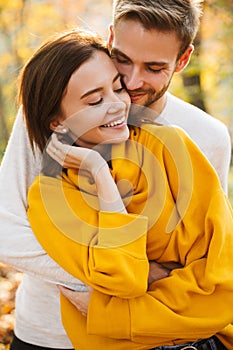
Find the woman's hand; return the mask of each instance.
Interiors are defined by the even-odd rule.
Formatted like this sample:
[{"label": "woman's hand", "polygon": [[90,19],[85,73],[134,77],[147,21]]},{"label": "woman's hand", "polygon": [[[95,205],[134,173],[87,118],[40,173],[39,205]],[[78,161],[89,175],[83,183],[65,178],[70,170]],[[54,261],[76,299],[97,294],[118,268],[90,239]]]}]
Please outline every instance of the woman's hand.
[{"label": "woman's hand", "polygon": [[90,299],[93,289],[90,287],[88,287],[88,291],[86,292],[80,292],[71,290],[63,286],[59,285],[58,286],[58,287],[60,291],[76,308],[85,316],[87,316],[88,308],[89,303]]},{"label": "woman's hand", "polygon": [[62,143],[59,139],[57,134],[53,133],[50,141],[47,147],[47,152],[49,156],[56,160],[62,167],[67,168],[73,168],[88,171],[92,176],[96,185],[99,201],[100,206],[100,210],[104,211],[126,213],[126,210],[118,190],[117,186],[114,181],[109,170],[108,164],[102,156],[97,151],[90,149],[81,147],[77,147]]},{"label": "woman's hand", "polygon": [[48,145],[46,150],[50,157],[57,161],[62,167],[67,168],[72,168],[85,170],[91,173],[95,179],[98,173],[98,172],[103,166],[107,166],[107,164],[103,157],[96,151],[87,148],[71,146],[59,140],[59,136],[55,133],[53,133],[50,141]]}]

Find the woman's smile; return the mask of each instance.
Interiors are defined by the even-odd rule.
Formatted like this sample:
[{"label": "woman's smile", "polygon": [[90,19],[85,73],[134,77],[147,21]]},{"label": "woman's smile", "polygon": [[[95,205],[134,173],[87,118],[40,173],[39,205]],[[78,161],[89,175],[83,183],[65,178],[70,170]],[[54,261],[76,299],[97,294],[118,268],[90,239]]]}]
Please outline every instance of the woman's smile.
[{"label": "woman's smile", "polygon": [[65,118],[61,122],[67,126],[75,136],[78,144],[82,143],[83,147],[91,148],[99,144],[111,144],[123,142],[129,138],[129,132],[127,122],[128,114],[130,106],[130,99],[128,94],[122,85],[121,77],[117,71],[109,56],[102,52],[96,52],[93,56],[84,63],[75,71],[71,77],[61,104],[62,109],[62,113]]},{"label": "woman's smile", "polygon": [[126,122],[126,118],[124,117],[120,118],[122,119],[118,119],[105,124],[100,127],[108,128],[112,127],[111,128],[115,127],[113,128],[118,128],[126,125],[127,124]]}]

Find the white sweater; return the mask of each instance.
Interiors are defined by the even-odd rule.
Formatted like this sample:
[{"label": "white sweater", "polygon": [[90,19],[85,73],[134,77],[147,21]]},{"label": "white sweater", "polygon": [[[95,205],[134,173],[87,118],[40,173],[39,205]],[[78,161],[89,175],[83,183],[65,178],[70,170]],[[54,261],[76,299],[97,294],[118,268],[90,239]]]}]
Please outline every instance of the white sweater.
[{"label": "white sweater", "polygon": [[[22,341],[41,346],[57,348],[73,348],[63,329],[60,316],[59,294],[56,284],[64,284],[74,289],[85,290],[83,284],[75,279],[56,264],[43,250],[35,238],[28,223],[26,211],[27,207],[27,191],[35,176],[39,173],[41,156],[38,151],[34,157],[30,148],[25,126],[22,121],[22,111],[20,110],[17,116],[9,142],[0,169],[0,260],[25,273],[23,281],[18,289],[16,299],[16,314],[15,333]],[[227,191],[228,174],[231,152],[230,136],[225,125],[192,105],[186,103],[166,92],[167,102],[163,113],[155,120],[163,124],[172,124],[182,127],[199,146],[213,165],[218,173],[224,190]]]},{"label": "white sweater", "polygon": [[206,156],[217,172],[223,188],[227,194],[228,188],[228,177],[231,155],[231,142],[230,135],[227,128],[223,123],[196,107],[179,99],[173,95],[167,92],[166,94],[167,100],[166,105],[163,111],[156,121],[162,124],[169,124],[178,126],[185,130],[186,132],[199,147]]}]

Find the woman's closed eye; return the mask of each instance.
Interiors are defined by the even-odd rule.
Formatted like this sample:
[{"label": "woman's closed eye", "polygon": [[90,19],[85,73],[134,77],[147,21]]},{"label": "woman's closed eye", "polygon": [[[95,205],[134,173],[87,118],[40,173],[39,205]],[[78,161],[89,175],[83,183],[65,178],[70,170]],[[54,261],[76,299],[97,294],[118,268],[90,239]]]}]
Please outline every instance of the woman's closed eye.
[{"label": "woman's closed eye", "polygon": [[117,88],[119,89],[114,89],[115,94],[116,93],[120,93],[126,89],[122,86],[123,87]]},{"label": "woman's closed eye", "polygon": [[115,84],[115,87],[113,87],[114,92],[116,93],[120,93],[125,90],[126,90],[124,82],[122,77],[120,75],[118,79],[116,82],[118,84]]},{"label": "woman's closed eye", "polygon": [[87,103],[91,106],[94,106],[102,103],[103,99],[101,96],[99,99],[93,102],[91,102]]}]

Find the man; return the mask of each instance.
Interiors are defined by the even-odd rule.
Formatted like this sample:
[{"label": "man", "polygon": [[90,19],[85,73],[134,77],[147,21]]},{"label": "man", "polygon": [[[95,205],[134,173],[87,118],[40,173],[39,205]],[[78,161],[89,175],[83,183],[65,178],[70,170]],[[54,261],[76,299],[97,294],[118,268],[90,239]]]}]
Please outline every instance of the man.
[{"label": "man", "polygon": [[[227,177],[230,155],[230,142],[226,127],[222,124],[194,107],[187,104],[166,92],[174,72],[181,71],[188,63],[193,49],[191,45],[198,26],[200,11],[198,2],[170,0],[164,1],[120,1],[115,3],[114,12],[114,23],[111,27],[109,42],[115,64],[124,77],[124,81],[129,92],[133,103],[148,106],[159,116],[156,121],[175,124],[183,127],[198,144],[217,170],[224,189],[227,189]],[[66,273],[47,256],[36,240],[29,226],[26,213],[27,203],[27,191],[34,178],[39,172],[41,155],[37,152],[33,155],[30,148],[20,109],[1,167],[0,180],[1,197],[0,202],[1,237],[0,256],[1,261],[11,265],[17,269],[26,272],[22,283],[17,292],[15,334],[20,340],[13,343],[12,349],[68,349],[72,346],[61,324],[59,304],[59,293],[55,284],[62,284],[81,291],[80,283]],[[164,19],[161,30],[158,22],[154,28],[150,26],[145,28],[139,20],[136,14],[124,19],[121,15],[131,3],[133,7],[143,14],[142,10],[158,9]],[[170,22],[175,22],[177,28],[181,26],[180,32],[189,30],[189,26],[193,27],[188,44],[182,45],[183,39],[179,39]],[[190,24],[186,22],[190,15]]]},{"label": "man", "polygon": [[150,107],[154,112],[156,122],[163,124],[173,124],[184,129],[197,144],[215,168],[225,191],[227,191],[228,174],[231,150],[230,138],[226,126],[201,110],[181,100],[167,92],[170,83],[174,73],[182,71],[188,65],[193,49],[193,41],[197,33],[201,12],[200,1],[180,0],[176,1],[160,0],[156,1],[150,0],[133,1],[129,0],[114,0],[113,23],[110,27],[109,46],[113,60],[117,68],[122,75],[133,104]]}]

